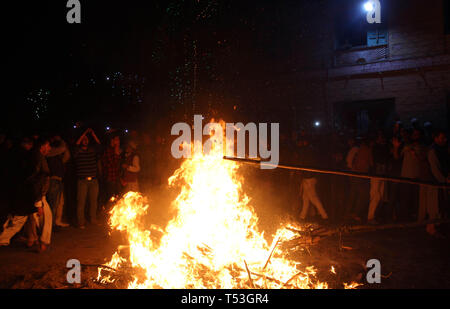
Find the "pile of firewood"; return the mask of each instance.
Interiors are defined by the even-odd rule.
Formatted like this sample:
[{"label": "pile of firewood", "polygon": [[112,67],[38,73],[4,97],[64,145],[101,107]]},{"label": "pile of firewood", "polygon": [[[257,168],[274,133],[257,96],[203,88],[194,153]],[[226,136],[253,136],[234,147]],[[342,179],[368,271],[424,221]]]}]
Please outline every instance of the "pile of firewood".
[{"label": "pile of firewood", "polygon": [[441,224],[450,223],[450,220],[442,220],[440,221],[429,221],[405,223],[398,223],[379,225],[345,225],[334,227],[329,227],[312,224],[300,228],[288,227],[287,229],[298,234],[298,237],[296,237],[284,242],[283,245],[287,247],[298,246],[308,246],[317,244],[320,240],[333,235],[342,235],[354,233],[369,232],[381,230],[414,228],[427,225],[428,224]]}]

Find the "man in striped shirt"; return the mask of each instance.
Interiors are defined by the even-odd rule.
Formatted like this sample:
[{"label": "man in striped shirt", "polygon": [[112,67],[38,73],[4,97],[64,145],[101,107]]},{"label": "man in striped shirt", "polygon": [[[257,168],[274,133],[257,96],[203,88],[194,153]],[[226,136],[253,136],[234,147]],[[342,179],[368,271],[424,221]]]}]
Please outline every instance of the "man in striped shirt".
[{"label": "man in striped shirt", "polygon": [[97,176],[98,176],[98,152],[95,146],[90,146],[88,135],[89,133],[97,144],[96,146],[100,145],[100,142],[92,129],[88,128],[79,138],[76,143],[77,146],[73,156],[75,164],[77,179],[78,177],[77,186],[77,216],[79,228],[84,229],[85,227],[85,206],[87,198],[89,198],[89,219],[92,224],[97,224],[97,210],[99,187]]}]

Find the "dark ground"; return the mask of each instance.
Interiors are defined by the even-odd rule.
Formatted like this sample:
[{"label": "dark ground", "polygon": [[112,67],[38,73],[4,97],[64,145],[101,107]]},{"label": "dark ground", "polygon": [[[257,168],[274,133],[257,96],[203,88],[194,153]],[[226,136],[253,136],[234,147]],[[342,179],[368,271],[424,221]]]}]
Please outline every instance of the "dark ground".
[{"label": "dark ground", "polygon": [[[410,228],[370,232],[343,236],[342,243],[345,249],[339,249],[339,238],[335,236],[323,239],[317,245],[292,253],[293,257],[303,262],[304,266],[314,265],[318,271],[318,278],[329,283],[330,288],[341,288],[343,282],[358,281],[365,284],[359,288],[382,289],[450,288],[450,238],[436,239],[427,235],[423,228]],[[120,241],[116,235],[109,237],[106,228],[91,226],[84,231],[71,227],[55,232],[50,250],[40,254],[24,247],[17,237],[10,247],[0,247],[0,288],[72,288],[66,282],[66,262],[70,259],[76,258],[83,264],[101,264],[110,259]],[[383,277],[381,284],[367,284],[365,280],[366,274],[364,267],[367,261],[374,258],[380,260]],[[97,276],[96,267],[82,267],[82,284],[77,288],[102,288],[91,280]],[[439,227],[443,234],[450,235],[450,225]],[[332,265],[336,268],[336,276],[329,271]]]}]

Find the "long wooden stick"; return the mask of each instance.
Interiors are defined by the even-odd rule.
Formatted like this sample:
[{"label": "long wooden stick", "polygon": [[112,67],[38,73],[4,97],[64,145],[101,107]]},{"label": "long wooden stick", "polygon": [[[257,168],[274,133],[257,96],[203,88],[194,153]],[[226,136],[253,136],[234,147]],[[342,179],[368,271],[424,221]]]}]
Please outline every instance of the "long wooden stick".
[{"label": "long wooden stick", "polygon": [[255,288],[253,281],[251,277],[251,274],[249,269],[245,260],[244,261],[245,265],[248,276],[252,289],[256,289]]},{"label": "long wooden stick", "polygon": [[383,181],[387,181],[397,183],[404,183],[431,187],[445,189],[450,189],[450,185],[432,183],[432,182],[417,181],[409,178],[395,177],[379,176],[360,173],[335,170],[331,170],[315,168],[296,166],[278,164],[278,165],[273,164],[265,162],[255,159],[251,159],[230,157],[224,156],[223,159],[228,160],[234,161],[247,164],[264,166],[285,169],[299,171],[304,171],[316,173],[328,174],[344,176],[366,179],[374,179]]},{"label": "long wooden stick", "polygon": [[276,247],[278,245],[280,238],[278,235],[276,242],[275,242],[273,247],[267,260],[263,268],[263,272],[264,271],[268,264]]}]

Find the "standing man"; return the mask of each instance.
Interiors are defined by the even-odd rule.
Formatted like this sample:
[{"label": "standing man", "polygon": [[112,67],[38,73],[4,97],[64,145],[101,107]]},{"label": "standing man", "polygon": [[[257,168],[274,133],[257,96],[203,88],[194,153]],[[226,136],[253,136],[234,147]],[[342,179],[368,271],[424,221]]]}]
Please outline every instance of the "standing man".
[{"label": "standing man", "polygon": [[[383,133],[379,132],[376,140],[372,150],[373,156],[373,170],[375,175],[381,176],[385,176],[387,172],[387,168],[390,155],[390,150],[385,137]],[[375,214],[377,207],[378,209],[379,204],[383,202],[385,194],[385,182],[381,180],[375,179],[370,179],[370,199],[368,215],[368,224],[376,224],[375,218]]]},{"label": "standing man", "polygon": [[[36,145],[36,151],[29,156],[24,151],[22,159],[28,159],[28,162],[22,162],[27,166],[22,166],[27,174],[22,177],[18,176],[16,180],[16,188],[12,188],[13,202],[13,206],[8,221],[5,223],[3,232],[0,235],[0,245],[9,245],[10,240],[14,235],[20,231],[27,221],[26,231],[28,238],[28,246],[30,247],[39,240],[39,252],[45,251],[49,245],[51,240],[52,226],[52,212],[46,200],[46,196],[49,185],[49,170],[45,156],[47,155],[50,149],[49,141],[44,139],[39,139]],[[37,226],[41,231],[39,239],[36,230]],[[11,183],[15,183],[14,179]]]},{"label": "standing man", "polygon": [[109,200],[114,196],[120,193],[120,184],[119,180],[120,174],[121,151],[120,144],[120,139],[119,135],[114,135],[110,137],[110,142],[104,153],[102,157],[102,168],[103,176],[105,183],[105,187],[104,206],[107,205]]},{"label": "standing man", "polygon": [[[327,220],[328,216],[318,195],[316,187],[317,183],[317,179],[312,172],[302,172],[301,192],[303,207],[300,215],[300,219],[303,220],[305,219],[308,213],[310,201],[315,206],[320,215],[323,220]],[[298,143],[300,147],[298,152],[299,156],[299,161],[306,166],[311,167],[317,167],[317,153],[314,148],[305,137],[303,140]]]},{"label": "standing man", "polygon": [[89,198],[89,204],[90,223],[97,225],[97,210],[99,187],[97,176],[98,174],[98,152],[95,146],[91,146],[88,136],[89,133],[98,146],[100,142],[93,130],[89,127],[79,138],[76,143],[76,148],[73,154],[77,179],[77,215],[78,225],[80,229],[85,229],[85,207],[87,198]]},{"label": "standing man", "polygon": [[[434,183],[445,184],[450,182],[450,177],[449,154],[447,144],[447,138],[445,132],[437,130],[433,135],[433,143],[427,154],[427,161],[428,161]],[[429,220],[435,220],[439,218],[439,189],[431,187],[427,187],[427,206],[426,211]],[[436,231],[435,224],[427,224],[427,232],[433,236],[442,236]],[[448,208],[448,205],[444,206]],[[419,220],[424,218],[419,218]]]},{"label": "standing man", "polygon": [[[351,216],[353,220],[360,222],[363,214],[367,212],[370,196],[369,192],[370,190],[370,185],[368,180],[354,177],[350,181],[352,198],[350,204],[349,202],[349,207],[351,207],[347,213]],[[372,150],[370,147],[369,142],[366,138],[361,138],[360,146],[353,160],[352,167],[352,171],[360,173],[367,174],[373,165],[373,161]]]},{"label": "standing man", "polygon": [[47,160],[50,172],[50,186],[47,195],[47,199],[53,212],[53,222],[55,226],[62,227],[67,227],[70,225],[62,222],[63,209],[64,203],[64,188],[63,179],[65,172],[65,165],[70,158],[70,153],[65,143],[58,134],[51,138],[51,149],[47,155]]},{"label": "standing man", "polygon": [[[330,209],[329,213],[330,217],[334,222],[338,222],[342,219],[345,214],[345,210],[346,204],[348,197],[348,179],[346,176],[334,175],[330,175],[330,197],[331,195],[330,203],[334,205]],[[345,153],[345,147],[343,143],[342,144],[337,136],[335,139],[333,147],[333,151],[331,159],[331,168],[335,170],[346,170]]]},{"label": "standing man", "polygon": [[[401,153],[397,150],[393,152],[396,159],[402,158],[401,177],[416,180],[422,179],[424,171],[424,163],[426,155],[426,147],[421,143],[422,135],[420,130],[414,129],[410,137],[406,136],[402,137],[405,141],[409,139],[410,143],[406,142]],[[412,218],[417,212],[419,208],[420,186],[407,184],[400,184],[401,208],[399,217],[405,221]]]},{"label": "standing man", "polygon": [[124,155],[124,163],[122,164],[123,172],[122,183],[124,187],[124,191],[125,193],[130,191],[137,192],[139,191],[138,177],[140,170],[140,160],[139,156],[136,151],[137,147],[136,143],[133,141],[129,141],[126,148]]}]

